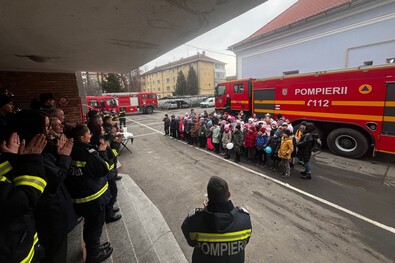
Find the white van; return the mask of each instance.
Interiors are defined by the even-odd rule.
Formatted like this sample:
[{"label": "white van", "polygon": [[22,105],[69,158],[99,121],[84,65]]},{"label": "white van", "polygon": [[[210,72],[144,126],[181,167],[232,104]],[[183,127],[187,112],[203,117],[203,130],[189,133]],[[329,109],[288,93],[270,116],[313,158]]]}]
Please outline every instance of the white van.
[{"label": "white van", "polygon": [[215,105],[215,99],[214,97],[210,97],[208,98],[202,102],[200,103],[200,107],[204,108],[207,107],[214,107]]}]

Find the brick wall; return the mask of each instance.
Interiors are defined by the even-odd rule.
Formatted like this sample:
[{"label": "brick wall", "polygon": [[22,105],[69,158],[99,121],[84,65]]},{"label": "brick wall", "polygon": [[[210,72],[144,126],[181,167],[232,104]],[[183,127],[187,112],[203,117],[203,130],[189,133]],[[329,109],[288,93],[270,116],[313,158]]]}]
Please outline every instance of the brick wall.
[{"label": "brick wall", "polygon": [[[81,105],[76,78],[74,73],[46,73],[24,72],[16,72],[0,71],[0,85],[6,86],[14,95],[14,103],[22,108],[29,108],[30,102],[35,98],[39,99],[39,93],[52,92],[56,99],[56,107],[60,108],[64,111],[67,123],[76,123],[77,121],[81,121]],[[58,100],[63,97],[68,99],[68,106],[61,106]]]}]

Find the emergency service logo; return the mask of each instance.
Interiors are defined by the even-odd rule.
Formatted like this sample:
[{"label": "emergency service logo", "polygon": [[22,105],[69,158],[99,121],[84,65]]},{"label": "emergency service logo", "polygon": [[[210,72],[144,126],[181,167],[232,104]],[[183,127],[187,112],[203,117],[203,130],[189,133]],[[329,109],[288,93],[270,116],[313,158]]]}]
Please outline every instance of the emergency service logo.
[{"label": "emergency service logo", "polygon": [[288,88],[283,88],[282,91],[282,95],[285,96],[288,94]]},{"label": "emergency service logo", "polygon": [[364,84],[359,87],[359,92],[362,94],[369,94],[372,90],[372,86],[368,84]]}]

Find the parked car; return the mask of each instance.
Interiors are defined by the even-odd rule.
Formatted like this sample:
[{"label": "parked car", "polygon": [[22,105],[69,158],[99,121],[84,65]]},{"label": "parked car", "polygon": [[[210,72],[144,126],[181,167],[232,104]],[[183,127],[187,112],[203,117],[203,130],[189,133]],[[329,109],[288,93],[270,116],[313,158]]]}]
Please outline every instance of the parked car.
[{"label": "parked car", "polygon": [[210,97],[200,103],[200,107],[204,108],[207,107],[214,107],[215,105],[215,99],[214,97]]},{"label": "parked car", "polygon": [[187,108],[189,107],[189,103],[184,100],[171,100],[173,101],[168,101],[163,103],[161,107],[163,109],[172,109],[183,108]]}]

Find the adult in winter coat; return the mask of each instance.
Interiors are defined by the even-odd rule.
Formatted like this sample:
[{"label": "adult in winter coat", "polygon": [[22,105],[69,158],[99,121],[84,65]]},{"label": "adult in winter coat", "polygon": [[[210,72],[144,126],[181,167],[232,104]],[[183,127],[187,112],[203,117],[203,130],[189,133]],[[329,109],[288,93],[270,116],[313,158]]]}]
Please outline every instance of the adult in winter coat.
[{"label": "adult in winter coat", "polygon": [[284,170],[283,177],[288,178],[290,175],[290,163],[291,155],[294,150],[292,139],[291,140],[290,134],[291,134],[289,130],[284,130],[279,151],[278,152],[278,156],[281,160]]},{"label": "adult in winter coat", "polygon": [[302,176],[300,178],[310,180],[311,178],[311,173],[310,160],[312,153],[312,149],[314,145],[316,137],[317,139],[318,137],[318,133],[313,123],[306,123],[306,127],[303,131],[303,133],[298,143],[297,142],[298,152],[298,156],[304,163],[305,171],[301,172]]},{"label": "adult in winter coat", "polygon": [[295,133],[295,138],[298,143],[300,141],[303,134],[306,128],[307,124],[307,122],[306,121],[302,121],[300,124],[299,128],[298,129]]},{"label": "adult in winter coat", "polygon": [[164,132],[165,132],[164,136],[169,136],[170,122],[170,118],[169,120],[168,114],[165,114],[165,119],[164,117],[162,121],[164,122]]},{"label": "adult in winter coat", "polygon": [[232,136],[232,142],[234,145],[233,150],[234,148],[235,156],[235,160],[233,160],[237,163],[240,162],[241,149],[243,144],[243,135],[241,131],[241,126],[239,125],[238,124],[235,128],[235,130]]},{"label": "adult in winter coat", "polygon": [[192,263],[240,263],[245,261],[245,249],[250,239],[252,228],[249,213],[244,209],[240,207],[235,207],[230,199],[230,193],[226,181],[219,177],[214,176],[210,178],[207,187],[208,201],[204,203],[204,208],[197,208],[188,214],[181,227],[185,238],[190,246],[194,247],[192,258]]},{"label": "adult in winter coat", "polygon": [[43,250],[40,244],[36,230],[34,215],[34,211],[38,202],[47,184],[45,174],[43,160],[41,153],[47,142],[44,134],[36,134],[30,141],[20,140],[17,133],[12,133],[8,140],[1,142],[0,151],[0,254],[0,262],[39,262],[43,254]]},{"label": "adult in winter coat", "polygon": [[174,138],[178,137],[176,136],[177,124],[175,117],[175,115],[171,115],[170,126],[170,136]]},{"label": "adult in winter coat", "polygon": [[201,148],[205,148],[206,146],[207,139],[206,135],[207,129],[206,124],[203,118],[200,118],[199,122],[200,122],[198,134],[199,143],[199,147]]}]

